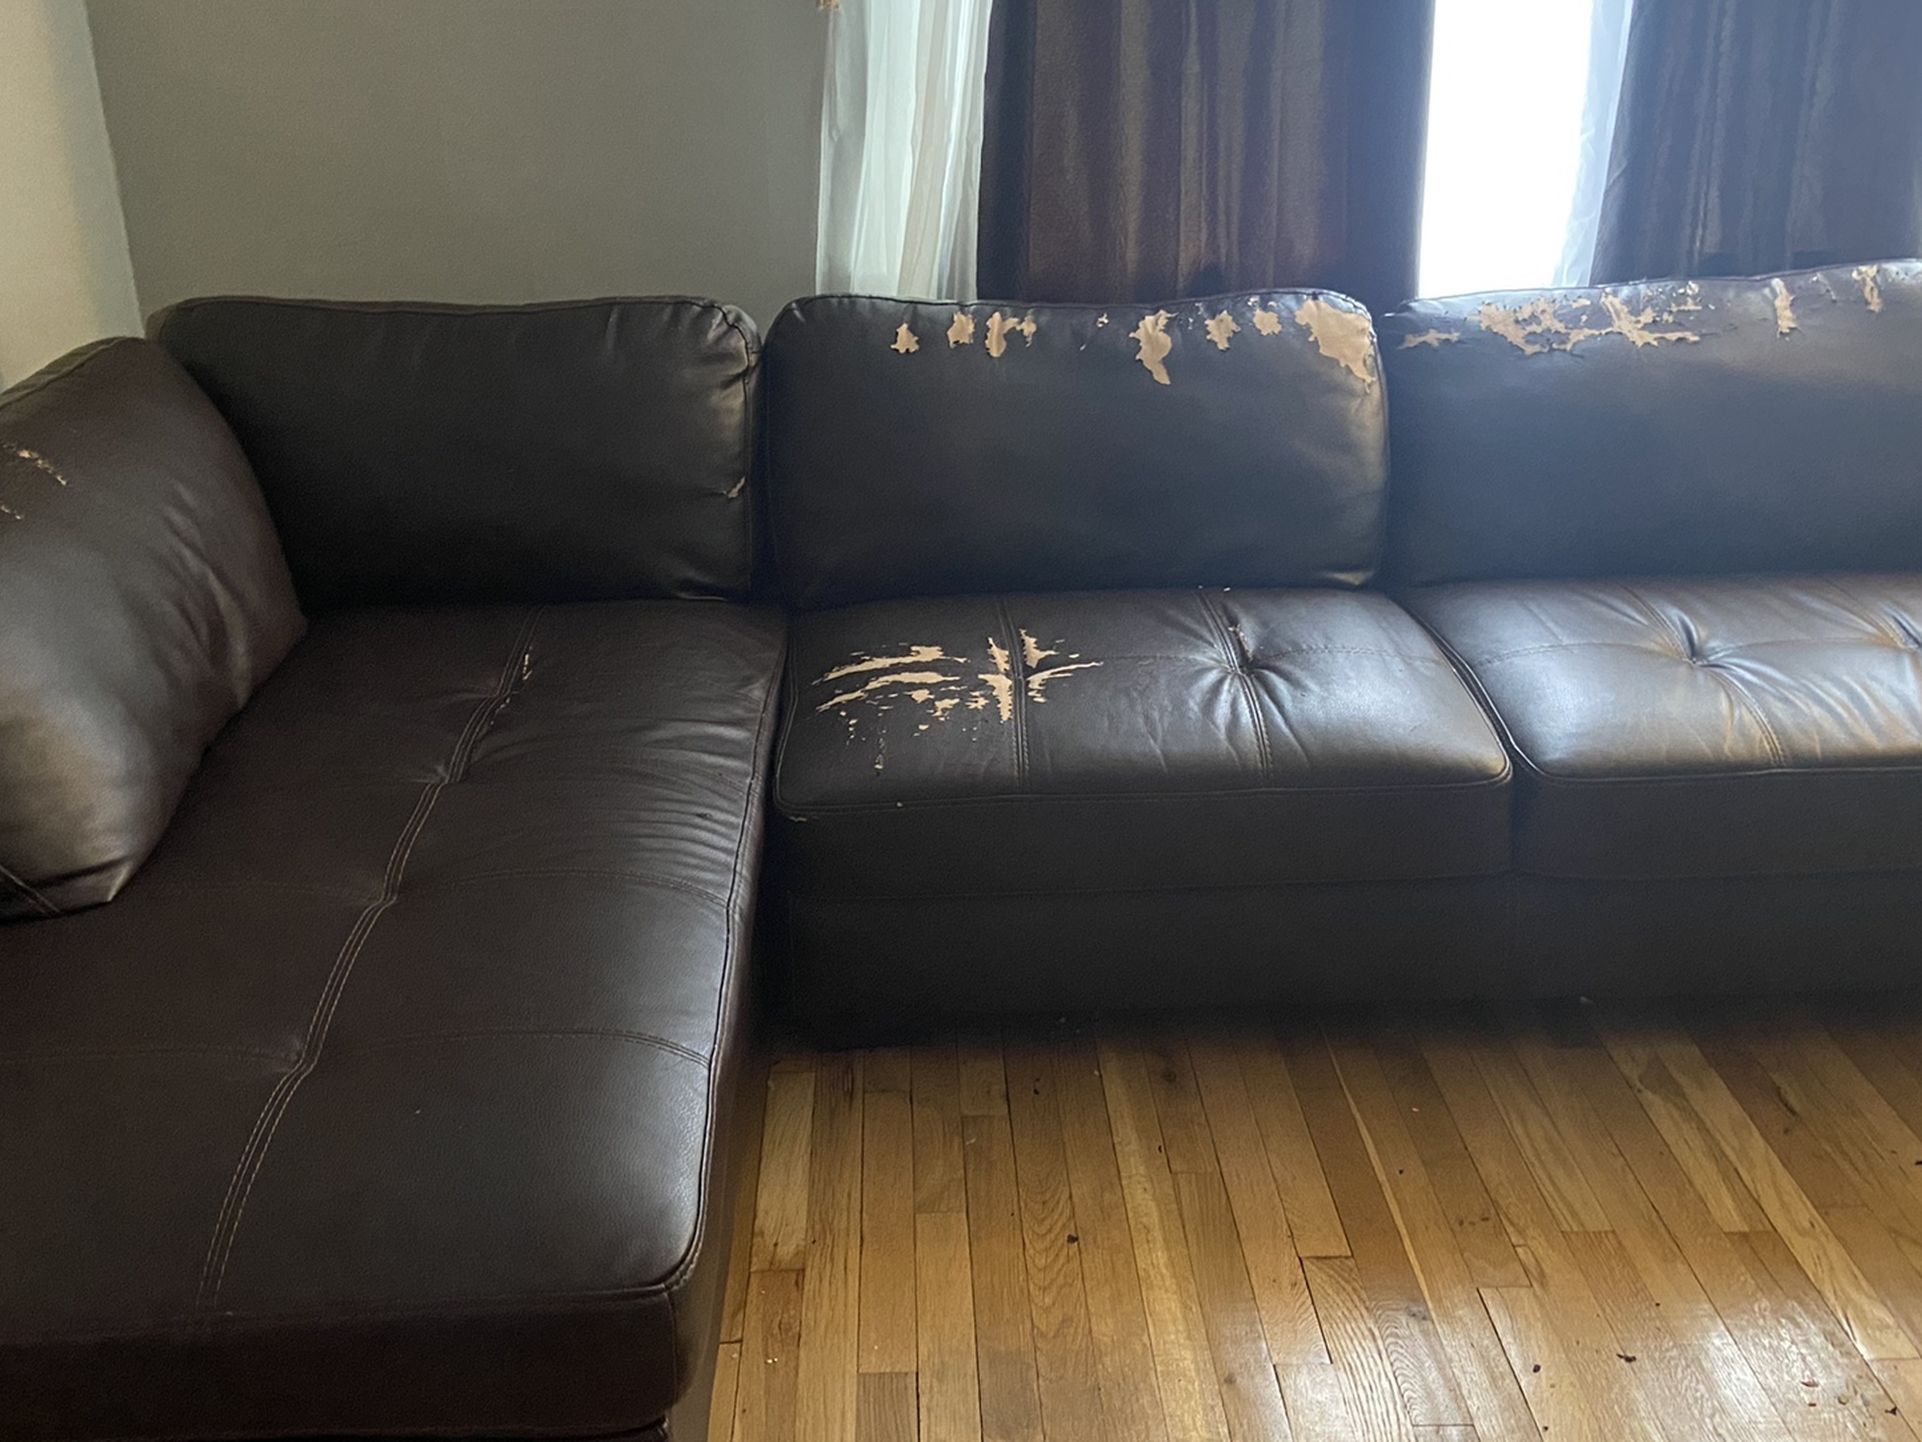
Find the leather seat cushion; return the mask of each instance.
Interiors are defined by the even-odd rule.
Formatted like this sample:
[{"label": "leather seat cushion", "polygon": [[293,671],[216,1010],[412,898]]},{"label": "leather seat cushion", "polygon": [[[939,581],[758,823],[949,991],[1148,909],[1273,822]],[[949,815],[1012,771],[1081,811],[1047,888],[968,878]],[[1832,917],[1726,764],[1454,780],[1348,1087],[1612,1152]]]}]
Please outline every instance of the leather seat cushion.
[{"label": "leather seat cushion", "polygon": [[214,745],[153,858],[111,908],[0,929],[0,1433],[43,1438],[612,1433],[654,1423],[686,1386],[718,1313],[717,1135],[736,1060],[764,769],[782,644],[778,617],[722,603],[632,602],[573,607],[341,612],[326,616]]},{"label": "leather seat cushion", "polygon": [[1773,873],[1861,872],[1922,867],[1922,575],[1815,574],[1732,578],[1471,583],[1414,591],[1406,599],[1470,671],[1519,759],[1516,860],[1523,871],[1570,878],[1652,878]]},{"label": "leather seat cushion", "polygon": [[1269,884],[1280,881],[1471,875],[1500,871],[1507,862],[1507,761],[1493,730],[1441,651],[1410,617],[1380,594],[1308,589],[1103,592],[941,598],[873,603],[795,620],[777,793],[793,886],[814,895],[918,895]]}]

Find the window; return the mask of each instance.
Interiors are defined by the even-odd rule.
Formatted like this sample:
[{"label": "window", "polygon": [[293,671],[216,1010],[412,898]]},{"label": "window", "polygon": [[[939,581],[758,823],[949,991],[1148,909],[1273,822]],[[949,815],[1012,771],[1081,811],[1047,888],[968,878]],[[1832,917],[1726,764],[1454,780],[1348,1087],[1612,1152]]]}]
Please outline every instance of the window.
[{"label": "window", "polygon": [[1425,295],[1587,283],[1620,79],[1630,0],[1437,0],[1419,267],[1419,291]]}]

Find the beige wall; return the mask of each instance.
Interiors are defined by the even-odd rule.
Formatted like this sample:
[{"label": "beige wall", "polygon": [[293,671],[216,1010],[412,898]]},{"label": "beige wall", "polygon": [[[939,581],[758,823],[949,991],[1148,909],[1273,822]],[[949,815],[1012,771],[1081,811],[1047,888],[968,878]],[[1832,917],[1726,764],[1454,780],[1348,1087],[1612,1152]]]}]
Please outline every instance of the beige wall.
[{"label": "beige wall", "polygon": [[220,291],[339,297],[505,301],[615,293],[704,293],[741,304],[765,323],[784,300],[812,289],[821,79],[827,25],[814,0],[90,0],[100,75],[117,156],[140,303],[150,310],[188,294]]},{"label": "beige wall", "polygon": [[107,335],[137,330],[139,321],[124,229],[82,0],[0,0],[0,386],[16,381],[76,345]]}]

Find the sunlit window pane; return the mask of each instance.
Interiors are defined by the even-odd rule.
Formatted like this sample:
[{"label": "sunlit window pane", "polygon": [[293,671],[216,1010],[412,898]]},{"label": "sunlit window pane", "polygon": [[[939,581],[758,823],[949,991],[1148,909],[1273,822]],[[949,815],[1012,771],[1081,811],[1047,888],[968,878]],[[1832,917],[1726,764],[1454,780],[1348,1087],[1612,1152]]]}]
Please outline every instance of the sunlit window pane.
[{"label": "sunlit window pane", "polygon": [[1537,288],[1552,285],[1561,260],[1580,156],[1593,0],[1437,0],[1420,259],[1420,293],[1442,295],[1476,290]]}]

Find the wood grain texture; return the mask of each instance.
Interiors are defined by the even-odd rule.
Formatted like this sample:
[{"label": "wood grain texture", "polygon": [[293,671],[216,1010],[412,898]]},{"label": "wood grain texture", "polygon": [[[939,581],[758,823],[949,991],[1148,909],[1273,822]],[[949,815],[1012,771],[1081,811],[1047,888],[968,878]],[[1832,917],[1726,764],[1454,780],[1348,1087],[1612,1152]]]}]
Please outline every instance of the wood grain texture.
[{"label": "wood grain texture", "polygon": [[780,1051],[744,1112],[762,1145],[744,1188],[714,1385],[712,1442],[1526,1442],[1529,1438],[1691,1442],[1922,1442],[1922,1002],[1450,1008],[1171,1021],[1149,1033],[1023,1034],[855,1053]]}]

